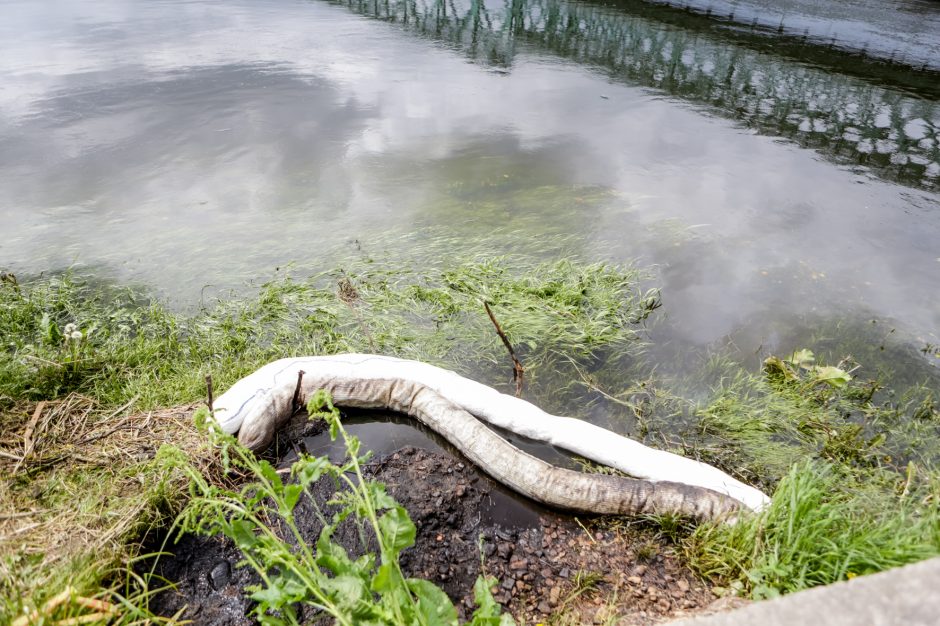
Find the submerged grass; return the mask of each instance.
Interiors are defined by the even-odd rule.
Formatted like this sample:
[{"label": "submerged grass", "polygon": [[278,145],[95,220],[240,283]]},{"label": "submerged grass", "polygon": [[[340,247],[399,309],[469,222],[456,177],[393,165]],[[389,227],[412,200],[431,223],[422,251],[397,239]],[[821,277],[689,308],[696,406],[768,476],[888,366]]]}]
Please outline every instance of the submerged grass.
[{"label": "submerged grass", "polygon": [[[136,292],[65,275],[0,285],[0,463],[0,623],[35,611],[70,584],[69,595],[99,597],[115,604],[123,596],[145,593],[136,582],[122,588],[121,567],[139,551],[141,536],[151,527],[165,525],[186,500],[186,477],[156,461],[160,444],[172,442],[209,473],[214,453],[191,428],[192,404],[205,396],[205,376],[209,373],[220,390],[269,360],[286,356],[354,351],[375,351],[430,361],[508,387],[512,367],[481,303],[487,300],[528,368],[530,394],[550,395],[549,387],[537,381],[551,373],[561,351],[586,364],[604,351],[636,355],[643,347],[639,323],[658,305],[657,293],[637,290],[638,272],[628,267],[561,262],[545,264],[504,258],[464,260],[437,271],[389,270],[373,265],[354,271],[339,270],[303,280],[282,279],[262,286],[254,297],[230,299],[185,315],[176,313]],[[142,616],[142,596],[123,604],[120,620],[131,621]],[[82,606],[67,602],[52,609],[57,620],[70,616]],[[35,621],[54,619],[40,613]]]},{"label": "submerged grass", "polygon": [[[809,351],[801,350],[793,354],[767,358],[761,371],[751,373],[730,360],[713,356],[701,370],[712,382],[712,391],[704,401],[693,402],[664,391],[669,384],[659,379],[647,420],[648,438],[671,444],[676,451],[708,461],[774,494],[768,510],[733,525],[704,524],[676,535],[695,569],[737,593],[763,598],[839,581],[940,555],[940,413],[929,384],[917,384],[901,394],[884,394],[878,379],[865,379],[863,370],[850,358],[833,367],[816,364]],[[685,425],[684,431],[677,425],[677,416]]]},{"label": "submerged grass", "polygon": [[0,363],[0,400],[49,399],[76,390],[107,404],[117,405],[136,397],[139,407],[165,406],[203,396],[205,374],[211,373],[222,388],[273,357],[355,351],[373,351],[421,359],[467,371],[488,363],[509,363],[482,305],[488,300],[501,325],[536,377],[541,364],[558,352],[586,357],[602,349],[635,354],[642,346],[639,324],[658,306],[658,293],[638,291],[639,272],[627,267],[564,261],[539,265],[508,257],[457,263],[445,270],[424,272],[368,267],[354,274],[339,270],[303,280],[283,279],[263,285],[255,298],[229,300],[190,316],[177,315],[129,290],[104,287],[67,276],[48,279],[16,289],[6,285],[0,291],[0,327],[3,331],[5,357]]}]

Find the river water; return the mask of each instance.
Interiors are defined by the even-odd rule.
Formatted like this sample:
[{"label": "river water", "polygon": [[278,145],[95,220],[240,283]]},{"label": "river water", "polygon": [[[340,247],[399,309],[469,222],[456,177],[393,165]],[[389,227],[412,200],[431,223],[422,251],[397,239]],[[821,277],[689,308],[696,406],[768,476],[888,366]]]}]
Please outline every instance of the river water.
[{"label": "river water", "polygon": [[937,358],[918,350],[940,342],[940,7],[928,0],[845,2],[695,0],[687,3],[457,0],[388,2],[269,0],[71,0],[36,2],[5,0],[0,15],[0,267],[27,275],[74,266],[118,282],[142,284],[178,304],[197,303],[204,286],[233,287],[271,276],[287,263],[309,271],[363,251],[390,261],[423,244],[445,257],[454,243],[491,236],[507,252],[544,254],[544,241],[565,238],[567,248],[587,260],[632,261],[651,268],[664,295],[657,340],[681,350],[732,342],[743,354],[799,348],[845,332],[847,344],[890,342],[911,362],[935,369]]}]

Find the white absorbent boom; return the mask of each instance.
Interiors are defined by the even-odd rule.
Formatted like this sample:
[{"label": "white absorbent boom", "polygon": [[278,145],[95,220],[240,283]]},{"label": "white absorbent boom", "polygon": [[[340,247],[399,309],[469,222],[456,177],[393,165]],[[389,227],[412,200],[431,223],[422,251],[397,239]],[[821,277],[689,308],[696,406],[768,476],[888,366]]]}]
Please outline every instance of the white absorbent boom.
[{"label": "white absorbent boom", "polygon": [[[301,401],[319,389],[330,391],[337,406],[386,409],[406,413],[434,429],[491,476],[526,495],[550,505],[583,512],[635,514],[646,513],[679,513],[702,519],[726,518],[741,505],[757,512],[770,502],[764,493],[707,464],[648,446],[584,421],[546,413],[534,405],[439,367],[421,362],[371,354],[342,354],[333,356],[286,358],[268,364],[237,382],[214,402],[214,415],[225,432],[238,435],[240,443],[258,451],[268,446],[277,430],[292,416],[299,377]],[[581,473],[552,466],[512,446],[479,420],[537,441],[545,442],[629,474],[632,478]]]}]

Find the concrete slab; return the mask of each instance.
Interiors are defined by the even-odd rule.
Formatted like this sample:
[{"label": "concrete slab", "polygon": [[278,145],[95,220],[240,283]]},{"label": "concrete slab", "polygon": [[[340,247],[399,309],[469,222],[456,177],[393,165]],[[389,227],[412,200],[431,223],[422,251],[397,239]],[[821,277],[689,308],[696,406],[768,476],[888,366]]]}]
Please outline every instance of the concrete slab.
[{"label": "concrete slab", "polygon": [[940,557],[923,562],[872,575],[792,594],[781,598],[753,604],[731,612],[670,622],[670,626],[794,626],[798,625],[821,626],[940,626]]}]

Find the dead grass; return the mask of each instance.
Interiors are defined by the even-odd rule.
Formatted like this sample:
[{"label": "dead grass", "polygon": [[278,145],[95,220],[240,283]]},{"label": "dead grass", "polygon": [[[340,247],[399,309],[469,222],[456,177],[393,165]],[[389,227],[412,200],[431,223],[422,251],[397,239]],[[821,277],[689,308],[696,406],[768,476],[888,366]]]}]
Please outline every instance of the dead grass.
[{"label": "dead grass", "polygon": [[[79,615],[93,616],[91,597],[116,602],[114,593],[134,593],[122,585],[119,573],[139,548],[139,539],[152,527],[164,525],[171,519],[185,494],[186,480],[157,461],[157,452],[164,442],[182,449],[197,463],[211,471],[212,453],[192,423],[192,406],[133,413],[132,401],[117,410],[105,410],[89,397],[72,394],[60,400],[18,404],[0,414],[0,598],[0,622],[9,623],[22,616],[31,617],[22,623],[60,624]],[[115,611],[106,613],[107,620],[122,617]]]}]

